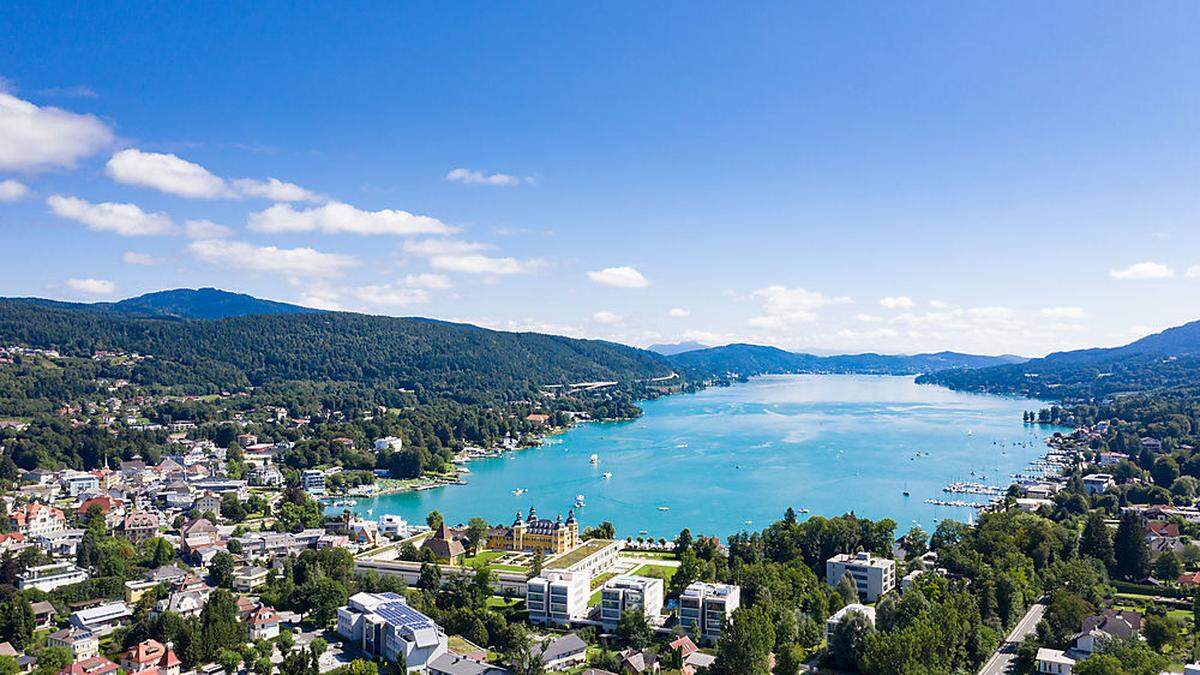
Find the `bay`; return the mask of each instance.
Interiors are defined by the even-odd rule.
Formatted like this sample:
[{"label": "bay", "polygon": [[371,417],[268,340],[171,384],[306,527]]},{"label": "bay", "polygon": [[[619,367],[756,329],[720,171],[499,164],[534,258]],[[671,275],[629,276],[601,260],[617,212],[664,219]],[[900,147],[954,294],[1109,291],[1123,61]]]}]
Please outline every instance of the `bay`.
[{"label": "bay", "polygon": [[389,512],[419,523],[435,508],[452,524],[480,515],[495,524],[508,522],[534,505],[541,516],[565,515],[580,494],[587,505],[575,511],[585,525],[611,520],[620,536],[674,537],[685,526],[695,534],[726,536],[738,531],[763,529],[790,507],[829,517],[849,512],[868,518],[894,518],[899,533],[918,523],[929,532],[942,518],[970,519],[974,509],[926,505],[925,498],[983,501],[985,497],[944,494],[942,488],[953,481],[979,481],[1003,487],[1011,482],[1009,475],[1045,453],[1043,438],[1054,429],[1022,424],[1022,412],[1042,406],[1038,401],[967,393],[916,383],[912,377],[836,375],[761,376],[747,383],[644,402],[644,416],[632,421],[584,423],[538,447],[470,463],[469,484],[360,500],[354,511],[372,519]]}]

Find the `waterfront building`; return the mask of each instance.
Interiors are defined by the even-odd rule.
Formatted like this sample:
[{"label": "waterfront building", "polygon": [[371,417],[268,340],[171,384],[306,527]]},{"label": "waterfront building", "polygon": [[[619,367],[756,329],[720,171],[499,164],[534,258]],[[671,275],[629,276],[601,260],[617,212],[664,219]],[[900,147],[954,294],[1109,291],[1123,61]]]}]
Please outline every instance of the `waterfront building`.
[{"label": "waterfront building", "polygon": [[740,605],[740,587],[735,585],[703,582],[698,581],[689,585],[680,596],[679,624],[702,641],[715,643],[719,638],[726,620]]},{"label": "waterfront building", "polygon": [[379,657],[394,663],[401,654],[409,670],[425,670],[434,659],[447,652],[447,637],[443,630],[428,617],[410,607],[402,596],[394,593],[373,594],[363,592],[350,597],[348,605],[338,609],[337,633],[370,656]]},{"label": "waterfront building", "polygon": [[378,531],[380,535],[395,538],[400,538],[409,535],[409,524],[403,517],[393,514],[385,514],[378,517]]},{"label": "waterfront building", "polygon": [[50,592],[60,587],[83,582],[89,578],[88,573],[69,562],[61,562],[31,567],[18,576],[17,587],[22,590],[33,589]]},{"label": "waterfront building", "polygon": [[829,585],[836,587],[848,572],[854,580],[860,601],[873,602],[885,593],[895,588],[896,583],[895,572],[895,560],[874,556],[868,552],[861,552],[854,554],[838,554],[826,561],[826,578]]},{"label": "waterfront building", "polygon": [[826,640],[830,641],[836,628],[845,617],[851,612],[857,612],[866,616],[871,626],[875,625],[876,608],[856,603],[850,603],[839,610],[833,615],[826,620],[825,629]]},{"label": "waterfront building", "polygon": [[580,544],[578,524],[573,510],[569,511],[565,522],[560,515],[556,520],[544,519],[537,516],[535,508],[531,507],[528,514],[525,518],[518,512],[511,526],[500,530],[495,538],[489,538],[489,545],[494,548],[517,551],[541,551],[548,555],[558,555],[573,549]]},{"label": "waterfront building", "polygon": [[590,577],[584,574],[555,570],[547,570],[542,575],[529,579],[526,583],[526,604],[530,622],[545,625],[549,624],[563,626],[568,626],[572,621],[584,618],[587,614],[587,604],[590,593]]},{"label": "waterfront building", "polygon": [[326,486],[324,472],[318,469],[308,469],[303,471],[301,476],[303,489],[308,493],[318,495],[324,494]]},{"label": "waterfront building", "polygon": [[601,593],[600,619],[606,629],[614,629],[626,611],[639,611],[646,615],[647,619],[660,615],[663,603],[663,580],[658,578],[632,575],[625,575],[613,578],[603,585]]}]

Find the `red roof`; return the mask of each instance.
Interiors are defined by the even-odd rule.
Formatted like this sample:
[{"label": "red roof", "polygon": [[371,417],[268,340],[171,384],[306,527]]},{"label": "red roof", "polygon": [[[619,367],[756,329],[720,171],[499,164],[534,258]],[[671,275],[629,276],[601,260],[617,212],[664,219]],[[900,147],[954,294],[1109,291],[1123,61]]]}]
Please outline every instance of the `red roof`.
[{"label": "red roof", "polygon": [[60,509],[54,508],[38,502],[32,502],[15,511],[10,515],[10,519],[19,527],[25,527],[29,521],[33,519],[42,511],[48,511],[55,520],[60,520],[65,521],[65,517],[63,513]]},{"label": "red roof", "polygon": [[163,668],[170,668],[181,663],[173,650],[169,650],[161,643],[152,639],[148,639],[134,646],[122,654],[122,662],[132,664],[138,668],[140,672],[144,672],[144,667],[155,666]]},{"label": "red roof", "polygon": [[119,668],[116,664],[103,657],[95,656],[90,658],[70,664],[59,672],[59,675],[109,675],[118,672]]},{"label": "red roof", "polygon": [[1146,526],[1147,533],[1162,537],[1176,537],[1180,536],[1180,532],[1178,524],[1161,521],[1149,521]]},{"label": "red roof", "polygon": [[673,650],[680,650],[683,658],[699,650],[698,648],[688,636],[684,635],[670,643],[670,648]]},{"label": "red roof", "polygon": [[1185,573],[1178,578],[1178,583],[1182,585],[1200,585],[1200,572],[1192,572],[1190,573]]}]

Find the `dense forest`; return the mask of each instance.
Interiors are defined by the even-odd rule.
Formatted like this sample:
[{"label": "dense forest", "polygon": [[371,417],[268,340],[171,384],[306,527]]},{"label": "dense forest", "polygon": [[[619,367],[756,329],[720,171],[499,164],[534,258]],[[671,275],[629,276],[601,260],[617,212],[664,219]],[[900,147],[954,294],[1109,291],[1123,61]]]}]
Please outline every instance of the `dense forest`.
[{"label": "dense forest", "polygon": [[787,373],[844,373],[902,375],[911,375],[953,368],[979,368],[1023,361],[1019,356],[982,356],[950,352],[910,355],[884,355],[871,353],[847,355],[821,356],[787,351],[773,347],[747,344],[733,344],[727,346],[693,350],[673,355],[668,360],[681,371],[707,376],[733,373],[744,376]]}]

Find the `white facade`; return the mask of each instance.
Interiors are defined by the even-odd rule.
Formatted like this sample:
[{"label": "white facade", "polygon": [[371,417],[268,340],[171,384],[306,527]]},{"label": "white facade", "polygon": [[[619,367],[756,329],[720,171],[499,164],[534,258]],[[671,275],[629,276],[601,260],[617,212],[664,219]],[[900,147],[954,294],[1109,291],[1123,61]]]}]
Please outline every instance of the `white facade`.
[{"label": "white facade", "polygon": [[379,517],[378,522],[378,531],[380,535],[399,538],[409,535],[409,525],[407,521],[399,515],[391,514],[387,514]]},{"label": "white facade", "polygon": [[680,625],[703,641],[714,642],[720,637],[725,621],[740,605],[740,586],[701,582],[695,582],[688,586],[680,597],[679,620]]},{"label": "white facade", "polygon": [[133,614],[131,610],[124,602],[111,602],[87,609],[77,611],[71,615],[70,620],[72,625],[91,632],[100,637],[107,635]]},{"label": "white facade", "polygon": [[378,453],[385,450],[400,451],[403,446],[403,442],[401,438],[391,436],[377,439],[373,442],[374,451]]},{"label": "white facade", "polygon": [[302,472],[302,486],[305,491],[311,494],[323,494],[325,491],[325,474],[321,470],[313,469],[309,469]]},{"label": "white facade", "polygon": [[65,488],[71,497],[76,497],[80,494],[88,490],[97,489],[99,486],[99,479],[90,473],[77,471],[68,471],[63,476],[62,481]]},{"label": "white facade", "polygon": [[1114,478],[1111,474],[1101,473],[1097,473],[1082,477],[1083,483],[1086,489],[1089,494],[1097,494],[1102,493],[1109,487],[1115,485]]},{"label": "white facade", "polygon": [[1044,648],[1039,648],[1036,657],[1036,672],[1041,674],[1054,675],[1070,675],[1076,661],[1065,655],[1063,651],[1059,650]]},{"label": "white facade", "polygon": [[88,580],[88,574],[73,564],[65,562],[38,566],[28,568],[25,572],[18,576],[17,589],[37,589],[45,592],[49,592],[60,587],[82,582]]},{"label": "white facade", "polygon": [[848,572],[854,580],[860,601],[874,602],[883,594],[895,588],[896,583],[895,572],[895,560],[874,556],[867,552],[862,552],[855,554],[840,554],[828,559],[826,566],[827,583],[835,588]]},{"label": "white facade", "polygon": [[831,639],[834,631],[847,614],[851,612],[858,612],[864,614],[868,619],[871,626],[875,626],[875,608],[856,603],[852,603],[843,607],[826,620],[825,629],[826,637],[827,641]]},{"label": "white facade", "polygon": [[396,662],[402,653],[408,670],[424,671],[434,659],[447,652],[447,637],[442,629],[429,618],[408,606],[403,597],[394,593],[357,593],[349,599],[349,604],[338,609],[337,633],[369,655],[381,657],[390,662]]},{"label": "white facade", "polygon": [[601,592],[600,617],[605,628],[610,629],[616,626],[626,611],[640,611],[649,618],[658,616],[661,612],[663,604],[663,580],[658,578],[630,575],[624,575],[609,580],[603,587]]},{"label": "white facade", "polygon": [[540,576],[529,579],[526,584],[526,603],[529,614],[529,621],[533,623],[567,626],[574,620],[586,617],[588,598],[590,594],[590,576],[584,573],[549,570]]}]

